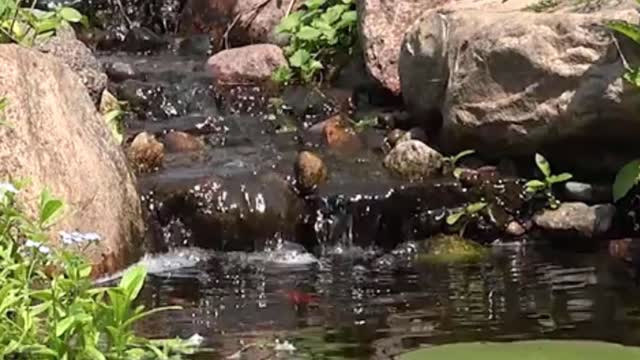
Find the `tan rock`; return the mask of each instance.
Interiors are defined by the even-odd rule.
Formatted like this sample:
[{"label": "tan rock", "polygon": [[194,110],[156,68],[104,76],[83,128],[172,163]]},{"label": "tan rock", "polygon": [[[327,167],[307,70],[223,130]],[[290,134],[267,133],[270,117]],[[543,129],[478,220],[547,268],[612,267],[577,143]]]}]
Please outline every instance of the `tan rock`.
[{"label": "tan rock", "polygon": [[201,140],[197,138],[190,134],[180,131],[172,131],[167,134],[164,138],[164,143],[166,147],[169,152],[193,152],[200,151],[204,149],[204,145]]},{"label": "tan rock", "polygon": [[303,151],[298,154],[294,167],[294,172],[296,179],[296,184],[299,190],[303,193],[315,190],[319,186],[326,182],[328,178],[328,171],[322,159],[317,155],[309,151]]},{"label": "tan rock", "polygon": [[[118,145],[114,142],[102,118],[98,114],[80,78],[68,67],[53,57],[33,50],[13,45],[0,45],[0,97],[6,97],[10,103],[4,114],[11,127],[0,127],[0,179],[28,178],[31,183],[23,197],[33,200],[44,187],[50,187],[52,193],[64,200],[68,209],[63,219],[53,230],[54,235],[60,230],[98,233],[103,239],[97,247],[88,248],[87,254],[96,265],[96,272],[110,272],[124,267],[140,254],[143,236],[143,225],[140,204],[132,175],[128,168],[125,157]],[[109,263],[103,263],[103,257],[109,257]],[[57,241],[59,237],[53,236],[53,241]],[[33,202],[29,200],[28,205],[33,206]]]},{"label": "tan rock", "polygon": [[164,158],[164,145],[160,142],[152,135],[146,132],[142,132],[135,137],[128,149],[128,155],[130,160],[139,172],[147,172],[152,171],[162,166]]},{"label": "tan rock", "polygon": [[389,154],[385,157],[384,162],[385,167],[398,176],[411,181],[418,181],[429,177],[439,173],[443,163],[443,159],[442,155],[425,144],[417,140],[407,140],[397,144]]}]

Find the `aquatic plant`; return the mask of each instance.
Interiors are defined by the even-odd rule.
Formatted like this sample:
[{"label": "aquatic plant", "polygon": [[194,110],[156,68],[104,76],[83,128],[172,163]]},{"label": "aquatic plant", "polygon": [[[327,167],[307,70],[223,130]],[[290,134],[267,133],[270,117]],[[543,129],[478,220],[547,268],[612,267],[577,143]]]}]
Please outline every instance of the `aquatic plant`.
[{"label": "aquatic plant", "polygon": [[640,159],[636,159],[628,163],[619,170],[615,178],[613,186],[613,198],[615,202],[620,200],[627,195],[632,188],[640,182]]},{"label": "aquatic plant", "polygon": [[[624,36],[630,39],[637,44],[640,45],[640,25],[632,24],[626,21],[618,20],[607,22],[607,27],[615,32]],[[633,66],[628,63],[622,53],[620,53],[625,70],[624,79],[628,82],[636,87],[640,87],[640,66],[637,65]],[[636,1],[640,2],[640,0]]]},{"label": "aquatic plant", "polygon": [[271,78],[278,83],[287,84],[294,81],[299,81],[307,83],[317,79],[322,70],[328,70],[329,65],[338,53],[345,52],[349,54],[353,52],[357,37],[356,32],[357,16],[354,0],[306,0],[300,9],[286,16],[276,28],[277,33],[289,35],[289,43],[283,50],[288,59],[288,66],[277,69]]},{"label": "aquatic plant", "polygon": [[424,263],[433,264],[450,264],[471,263],[480,261],[486,258],[489,253],[487,249],[481,245],[473,241],[458,235],[439,235],[425,240],[423,252],[417,255],[417,260]]},{"label": "aquatic plant", "polygon": [[72,23],[87,23],[86,18],[78,11],[70,7],[60,6],[51,11],[41,11],[34,8],[37,1],[32,1],[29,6],[23,7],[23,0],[0,0],[0,43],[8,43],[12,42],[27,46],[31,46],[37,40],[44,39],[53,35],[62,26]]},{"label": "aquatic plant", "polygon": [[458,162],[463,158],[472,155],[477,151],[469,149],[471,150],[466,150],[462,151],[456,155],[443,157],[443,172],[446,174],[452,173],[458,179],[463,169],[457,168]]},{"label": "aquatic plant", "polygon": [[460,209],[449,214],[446,219],[446,223],[450,226],[456,225],[460,226],[459,235],[462,237],[469,223],[473,220],[478,219],[482,211],[489,205],[485,202],[475,202],[468,205]]},{"label": "aquatic plant", "polygon": [[544,177],[541,179],[537,179],[529,180],[525,185],[526,191],[532,194],[543,194],[547,199],[547,204],[550,208],[555,209],[559,206],[559,202],[553,192],[553,185],[570,180],[573,176],[572,174],[565,172],[554,176],[551,172],[551,167],[548,161],[540,154],[536,153],[535,158],[535,162],[538,168]]},{"label": "aquatic plant", "polygon": [[95,288],[91,279],[92,266],[80,253],[102,240],[96,233],[60,232],[60,246],[51,246],[48,240],[51,227],[63,214],[65,206],[61,200],[54,197],[47,191],[43,191],[39,199],[37,215],[33,218],[28,216],[18,201],[22,185],[0,182],[0,359],[53,359],[99,360],[144,359],[169,359],[176,351],[185,353],[193,351],[193,347],[181,341],[152,341],[135,335],[132,328],[137,321],[150,314],[168,309],[162,308],[144,311],[144,307],[134,304],[143,286],[146,275],[144,268],[135,267],[126,272],[117,286]]}]

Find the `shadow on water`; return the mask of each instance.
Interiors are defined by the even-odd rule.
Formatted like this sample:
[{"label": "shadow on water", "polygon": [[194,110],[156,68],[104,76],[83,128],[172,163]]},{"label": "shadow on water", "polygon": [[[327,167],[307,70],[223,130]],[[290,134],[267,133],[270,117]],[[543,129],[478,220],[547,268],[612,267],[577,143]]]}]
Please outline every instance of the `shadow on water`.
[{"label": "shadow on water", "polygon": [[141,329],[143,333],[157,337],[187,337],[197,333],[205,338],[205,344],[217,351],[197,358],[211,359],[229,356],[248,344],[274,343],[275,339],[288,339],[298,350],[292,358],[312,354],[317,358],[386,358],[423,344],[478,340],[512,340],[542,338],[596,339],[631,344],[640,343],[640,314],[637,304],[638,290],[620,262],[604,254],[575,254],[553,251],[546,247],[515,245],[493,247],[491,259],[478,265],[434,266],[416,263],[397,257],[387,265],[365,252],[354,251],[312,262],[312,257],[300,258],[305,250],[288,251],[288,259],[268,252],[217,254],[193,267],[152,276],[145,290],[146,302],[154,306],[179,304],[184,310],[167,312],[146,322]]}]

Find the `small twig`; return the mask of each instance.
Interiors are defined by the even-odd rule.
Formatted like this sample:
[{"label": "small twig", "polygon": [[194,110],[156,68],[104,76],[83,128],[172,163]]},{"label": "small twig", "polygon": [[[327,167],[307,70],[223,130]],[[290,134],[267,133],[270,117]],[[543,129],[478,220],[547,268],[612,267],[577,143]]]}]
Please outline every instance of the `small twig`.
[{"label": "small twig", "polygon": [[291,11],[292,11],[294,6],[296,2],[296,0],[290,0],[288,7],[284,16],[285,18],[290,15]]},{"label": "small twig", "polygon": [[[235,26],[241,19],[245,14],[249,14],[253,13],[255,15],[261,9],[268,4],[271,0],[263,0],[261,3],[257,4],[252,8],[246,12],[242,12],[236,15],[231,23],[228,25],[220,42],[221,47],[223,45],[225,49],[229,49],[229,43],[228,38],[231,32]],[[248,22],[250,24],[253,19],[252,17]]]},{"label": "small twig", "polygon": [[614,34],[612,32],[611,36],[614,44],[620,57],[623,64],[623,66],[627,71],[631,71],[632,70],[622,51],[618,41]]}]

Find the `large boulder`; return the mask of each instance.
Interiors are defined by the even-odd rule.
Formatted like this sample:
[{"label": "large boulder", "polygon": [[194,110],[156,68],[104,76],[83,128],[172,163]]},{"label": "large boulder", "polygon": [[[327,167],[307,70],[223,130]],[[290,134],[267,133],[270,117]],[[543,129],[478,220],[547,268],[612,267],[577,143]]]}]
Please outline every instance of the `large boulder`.
[{"label": "large boulder", "polygon": [[79,77],[68,67],[54,57],[14,45],[0,45],[0,97],[6,97],[10,103],[4,114],[9,126],[0,127],[0,179],[28,178],[30,182],[25,198],[33,199],[38,192],[48,186],[55,195],[64,199],[68,207],[66,215],[54,230],[97,232],[103,239],[98,246],[87,249],[87,254],[96,265],[96,273],[111,272],[123,267],[139,255],[144,231],[140,204],[135,186],[124,155],[100,117]]},{"label": "large boulder", "polygon": [[274,30],[286,13],[290,1],[240,0],[188,0],[181,16],[180,31],[186,34],[201,33],[210,33],[215,50],[229,47],[233,47],[255,43],[274,41]]},{"label": "large boulder", "polygon": [[[598,144],[610,149],[619,145],[635,142],[640,132],[638,99],[640,93],[623,81],[624,68],[617,45],[633,64],[638,51],[622,39],[615,41],[610,31],[603,26],[609,20],[617,19],[637,23],[640,18],[635,9],[605,9],[590,13],[575,13],[570,9],[549,13],[538,13],[530,11],[492,11],[461,8],[447,11],[428,11],[409,29],[401,50],[399,69],[404,100],[413,115],[424,120],[430,129],[440,129],[439,138],[441,144],[448,152],[470,147],[492,155],[508,154],[513,155],[530,153],[543,147],[560,149],[555,154],[570,154],[571,162],[575,162],[575,153],[569,152],[569,141],[586,144],[595,151]],[[438,110],[442,116],[429,116]],[[578,165],[602,165],[598,162]]]}]

